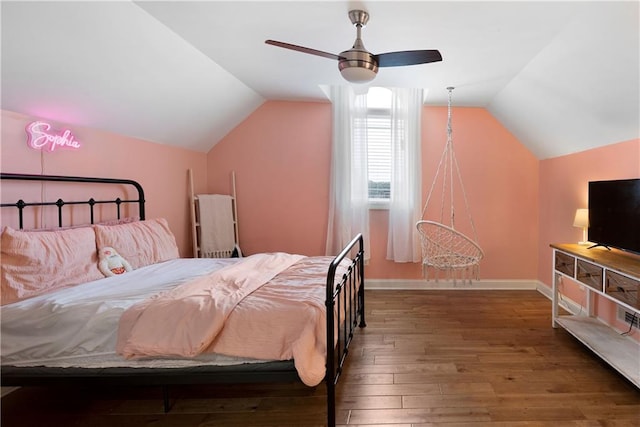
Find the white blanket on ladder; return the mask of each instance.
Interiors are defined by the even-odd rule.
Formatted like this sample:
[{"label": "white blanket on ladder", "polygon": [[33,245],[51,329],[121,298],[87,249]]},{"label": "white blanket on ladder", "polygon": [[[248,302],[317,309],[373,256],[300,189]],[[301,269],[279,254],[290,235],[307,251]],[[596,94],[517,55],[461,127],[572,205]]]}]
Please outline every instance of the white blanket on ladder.
[{"label": "white blanket on ladder", "polygon": [[211,194],[206,194],[202,195],[197,195],[198,201],[198,209],[200,228],[200,257],[211,258],[226,258],[231,257],[236,244],[235,239],[232,197],[227,195]]}]

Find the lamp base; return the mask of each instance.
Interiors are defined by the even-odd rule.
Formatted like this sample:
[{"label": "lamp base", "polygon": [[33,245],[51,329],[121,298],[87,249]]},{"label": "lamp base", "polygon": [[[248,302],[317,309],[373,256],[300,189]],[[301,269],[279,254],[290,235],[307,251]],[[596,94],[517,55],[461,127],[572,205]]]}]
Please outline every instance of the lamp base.
[{"label": "lamp base", "polygon": [[590,246],[591,244],[588,240],[587,227],[584,227],[582,228],[583,234],[582,238],[583,237],[582,241],[578,242],[579,245]]}]

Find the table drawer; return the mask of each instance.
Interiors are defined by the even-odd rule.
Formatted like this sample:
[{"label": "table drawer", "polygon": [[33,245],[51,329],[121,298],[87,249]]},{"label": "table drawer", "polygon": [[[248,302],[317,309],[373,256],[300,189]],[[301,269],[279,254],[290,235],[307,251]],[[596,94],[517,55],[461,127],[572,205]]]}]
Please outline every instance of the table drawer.
[{"label": "table drawer", "polygon": [[574,257],[564,253],[556,251],[555,256],[555,270],[563,273],[571,277],[574,277],[575,259]]},{"label": "table drawer", "polygon": [[577,270],[576,279],[582,283],[587,285],[601,292],[603,291],[603,268],[578,258],[577,264]]},{"label": "table drawer", "polygon": [[640,285],[640,280],[633,279],[611,271],[607,270],[605,284],[605,293],[618,300],[626,303],[635,308],[640,309],[640,301],[639,297]]}]

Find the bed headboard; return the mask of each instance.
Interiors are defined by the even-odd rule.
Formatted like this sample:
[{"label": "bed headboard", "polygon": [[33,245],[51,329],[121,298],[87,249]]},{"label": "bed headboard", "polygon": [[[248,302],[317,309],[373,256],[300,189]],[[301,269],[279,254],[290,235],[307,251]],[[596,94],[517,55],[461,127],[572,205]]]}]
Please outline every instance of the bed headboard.
[{"label": "bed headboard", "polygon": [[121,218],[121,204],[138,204],[138,213],[141,221],[145,219],[145,206],[144,191],[141,185],[137,181],[126,179],[103,178],[68,176],[44,175],[37,175],[6,173],[0,173],[0,180],[13,180],[47,182],[91,183],[99,184],[122,185],[132,185],[137,191],[138,197],[133,199],[125,199],[117,198],[109,200],[97,200],[93,198],[86,200],[64,200],[60,198],[54,201],[26,202],[21,199],[14,203],[2,203],[0,207],[4,208],[9,207],[18,208],[19,229],[23,228],[24,208],[31,206],[57,206],[58,227],[62,227],[63,221],[63,206],[68,205],[86,205],[89,207],[91,224],[94,224],[94,205],[109,204],[115,205],[117,210],[117,219]]}]

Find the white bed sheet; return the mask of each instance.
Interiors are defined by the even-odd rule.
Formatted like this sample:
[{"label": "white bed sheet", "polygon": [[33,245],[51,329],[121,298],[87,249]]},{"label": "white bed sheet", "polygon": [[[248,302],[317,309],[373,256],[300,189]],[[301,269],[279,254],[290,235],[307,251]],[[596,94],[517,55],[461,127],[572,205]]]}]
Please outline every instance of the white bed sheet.
[{"label": "white bed sheet", "polygon": [[176,287],[194,277],[212,272],[239,260],[234,258],[228,259],[189,258],[172,260],[138,269],[123,275],[102,279],[1,307],[1,365],[26,366],[81,367],[89,368],[133,366],[140,367],[173,367],[196,366],[207,364],[225,365],[260,361],[210,354],[192,359],[180,359],[126,360],[115,353],[118,325],[121,314],[129,307],[153,294]]}]

